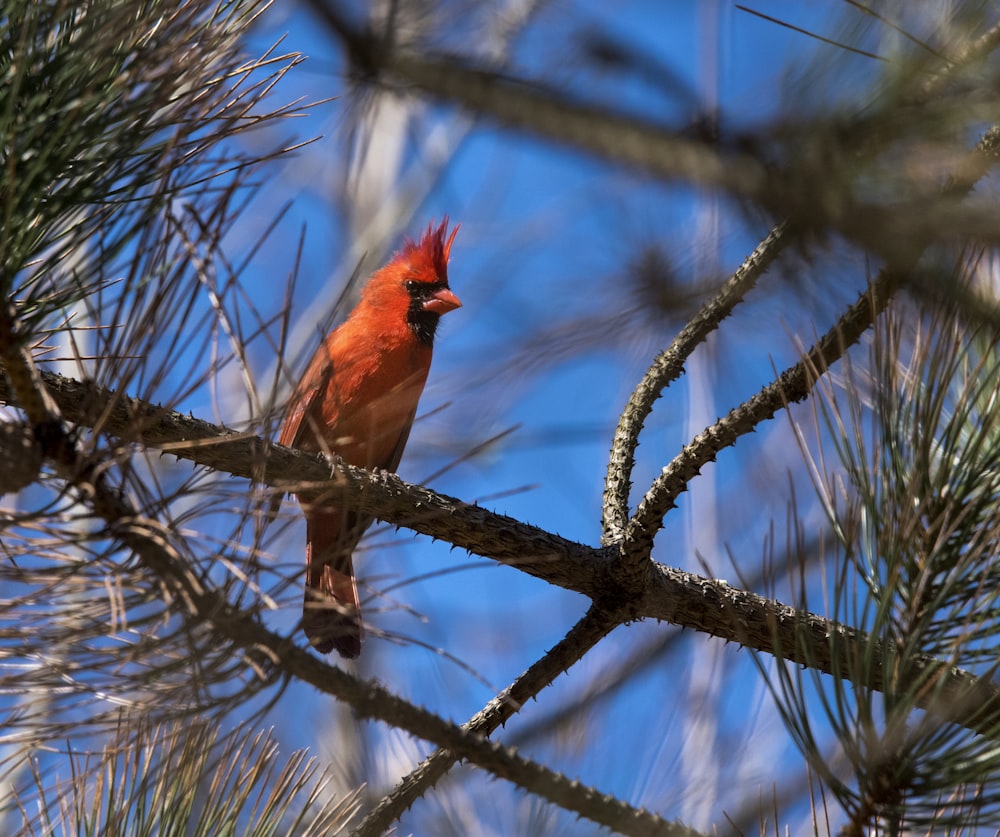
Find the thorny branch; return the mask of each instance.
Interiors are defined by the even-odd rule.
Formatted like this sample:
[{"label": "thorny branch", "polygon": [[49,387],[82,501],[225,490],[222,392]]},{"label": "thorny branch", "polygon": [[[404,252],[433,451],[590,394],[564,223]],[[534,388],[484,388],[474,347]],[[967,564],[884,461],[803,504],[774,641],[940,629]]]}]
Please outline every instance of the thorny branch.
[{"label": "thorny branch", "polygon": [[[629,520],[619,544],[628,572],[641,575],[651,552],[654,535],[662,527],[664,517],[704,465],[714,460],[719,451],[734,444],[739,437],[751,432],[790,403],[801,401],[808,396],[817,378],[816,371],[823,373],[859,340],[889,303],[900,286],[917,267],[923,249],[913,249],[901,260],[883,268],[869,288],[798,362],[746,402],[706,429],[687,445],[662,472],[646,493],[633,517]],[[634,410],[636,415],[631,424],[624,416],[619,426],[630,428],[621,441],[631,443],[631,455],[616,441],[609,470],[620,462],[627,466],[638,442],[638,433],[651,401],[670,380],[662,371],[671,368],[660,360],[675,351],[681,362],[691,339],[683,332],[671,348],[655,362],[638,386],[625,411]],[[956,197],[967,193],[995,162],[1000,152],[1000,126],[994,126],[987,131],[977,145],[975,155],[960,172],[956,172],[944,190],[948,195]],[[719,295],[721,299],[728,288],[738,292],[737,279],[744,268],[755,265],[756,250]],[[614,519],[620,519],[622,497],[620,488],[613,502],[619,507]],[[714,299],[701,313],[713,311]],[[739,299],[734,296],[729,308]]]},{"label": "thorny branch", "polygon": [[[428,740],[536,794],[624,835],[688,835],[688,830],[584,786],[485,739],[478,730],[463,729],[388,692],[379,685],[359,679],[320,660],[307,651],[263,627],[252,615],[239,609],[193,574],[170,543],[175,535],[137,512],[126,498],[109,486],[101,469],[79,453],[61,418],[59,409],[25,346],[12,312],[8,308],[0,314],[0,357],[12,392],[6,396],[22,404],[46,456],[103,521],[168,588],[183,613],[213,627],[217,633],[252,656],[270,661],[274,674],[291,675],[351,704],[359,715],[385,721]],[[503,706],[490,706],[486,724],[503,718]]]},{"label": "thorny branch", "polygon": [[789,234],[788,224],[780,224],[771,231],[745,260],[738,270],[723,285],[715,296],[705,304],[680,332],[669,347],[657,356],[633,392],[621,415],[613,438],[604,491],[602,541],[607,546],[620,542],[624,535],[629,516],[628,504],[635,453],[644,423],[664,389],[682,374],[684,364],[691,354],[743,299],[788,243]]},{"label": "thorny branch", "polygon": [[[851,669],[847,662],[865,649],[865,636],[851,628],[715,580],[650,562],[639,587],[626,587],[617,568],[619,562],[604,549],[588,547],[514,519],[405,482],[388,472],[371,473],[340,462],[274,445],[258,437],[240,433],[46,372],[41,378],[66,421],[79,421],[89,415],[102,416],[101,429],[130,441],[164,449],[184,459],[242,477],[289,487],[305,482],[320,483],[333,500],[343,498],[383,520],[443,540],[468,551],[513,566],[548,583],[581,593],[623,620],[654,619],[697,630],[826,673]],[[922,657],[913,664],[914,676],[936,678],[937,688],[922,692],[918,704],[947,720],[985,735],[1000,735],[1000,688],[938,661]],[[0,400],[17,405],[17,397],[5,380],[0,380]],[[880,678],[867,686],[881,688]]]},{"label": "thorny branch", "polygon": [[[530,667],[510,686],[501,692],[462,727],[465,731],[488,736],[521,709],[526,702],[535,697],[561,674],[574,665],[620,623],[617,614],[592,606],[581,620],[569,631],[565,637]],[[353,837],[375,837],[382,834],[423,794],[437,783],[458,761],[458,755],[446,749],[439,749],[428,757],[375,806],[353,832]]]}]

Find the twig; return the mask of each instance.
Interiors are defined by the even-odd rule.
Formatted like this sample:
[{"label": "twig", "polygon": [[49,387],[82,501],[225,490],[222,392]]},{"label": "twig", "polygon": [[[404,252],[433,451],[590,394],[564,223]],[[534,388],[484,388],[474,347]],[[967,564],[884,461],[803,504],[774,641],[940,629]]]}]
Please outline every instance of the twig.
[{"label": "twig", "polygon": [[819,373],[823,374],[866,331],[892,298],[899,283],[895,274],[884,271],[868,291],[860,297],[848,311],[807,353],[804,359],[787,369],[774,381],[693,439],[663,470],[646,493],[626,529],[623,547],[624,559],[631,563],[648,561],[656,532],[662,527],[664,515],[676,505],[676,500],[704,465],[714,460],[720,451],[734,444],[738,438],[751,432],[790,403],[801,401],[810,393]]},{"label": "twig", "polygon": [[[911,248],[907,254],[883,269],[868,289],[800,360],[754,396],[698,435],[680,452],[653,483],[626,527],[622,549],[625,578],[641,574],[650,555],[655,535],[663,525],[663,516],[676,505],[676,500],[704,465],[714,460],[719,452],[756,428],[790,403],[801,401],[809,394],[817,379],[816,372],[822,374],[856,342],[888,304],[904,279],[914,272],[924,248]],[[996,161],[1000,152],[1000,126],[993,126],[983,135],[974,152],[953,175],[943,192],[951,197],[957,197],[968,192]]]},{"label": "twig", "polygon": [[[557,677],[577,662],[620,623],[619,616],[592,606],[585,615],[567,634],[562,640],[522,674],[513,684],[500,693],[461,728],[468,732],[488,736],[517,712],[529,699],[533,699]],[[439,781],[460,759],[448,749],[439,749],[428,757],[375,806],[352,833],[353,837],[377,837],[382,834],[422,795]]]},{"label": "twig", "polygon": [[668,348],[658,355],[633,392],[621,415],[614,435],[605,484],[603,504],[602,541],[606,546],[618,542],[624,537],[629,515],[628,503],[635,452],[643,425],[663,390],[683,373],[683,365],[694,350],[731,313],[787,244],[790,233],[786,222],[775,227],[746,259],[740,267],[723,285],[716,296],[709,300],[681,331]]}]

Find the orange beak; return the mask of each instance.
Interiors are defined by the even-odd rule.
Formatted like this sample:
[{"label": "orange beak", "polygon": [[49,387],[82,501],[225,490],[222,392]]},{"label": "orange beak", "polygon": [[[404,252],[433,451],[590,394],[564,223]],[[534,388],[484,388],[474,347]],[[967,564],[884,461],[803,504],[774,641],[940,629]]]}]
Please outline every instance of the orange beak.
[{"label": "orange beak", "polygon": [[442,315],[462,306],[457,296],[449,289],[445,288],[438,291],[422,303],[421,307],[425,310]]}]

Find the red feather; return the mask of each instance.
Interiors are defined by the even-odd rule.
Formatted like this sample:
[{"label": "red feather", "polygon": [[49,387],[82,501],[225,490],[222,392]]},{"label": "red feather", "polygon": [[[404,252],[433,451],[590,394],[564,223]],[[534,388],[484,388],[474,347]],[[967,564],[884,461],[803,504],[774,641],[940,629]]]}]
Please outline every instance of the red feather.
[{"label": "red feather", "polygon": [[[446,238],[448,217],[435,229],[431,226],[418,243],[407,241],[389,263],[371,276],[352,315],[326,338],[312,358],[289,402],[278,442],[308,451],[337,454],[350,464],[372,470],[396,470],[402,455],[431,363],[433,338],[439,316],[462,305],[448,287],[447,264],[458,227]],[[373,518],[326,503],[321,495],[301,491],[297,495],[307,520],[307,569],[303,628],[312,645],[324,654],[336,648],[343,657],[356,657],[360,652],[362,631],[359,601],[351,554]]]}]

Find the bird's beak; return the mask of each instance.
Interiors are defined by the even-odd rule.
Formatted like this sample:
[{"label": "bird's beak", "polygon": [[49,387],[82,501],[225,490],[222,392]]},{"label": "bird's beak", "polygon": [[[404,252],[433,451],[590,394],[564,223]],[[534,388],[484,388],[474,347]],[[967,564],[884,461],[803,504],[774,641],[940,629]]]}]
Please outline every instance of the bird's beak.
[{"label": "bird's beak", "polygon": [[457,308],[461,307],[461,302],[450,289],[444,288],[436,292],[422,303],[422,309],[442,315]]}]

